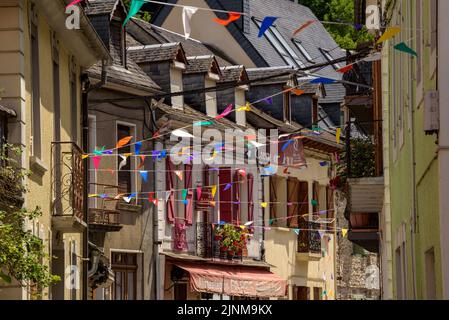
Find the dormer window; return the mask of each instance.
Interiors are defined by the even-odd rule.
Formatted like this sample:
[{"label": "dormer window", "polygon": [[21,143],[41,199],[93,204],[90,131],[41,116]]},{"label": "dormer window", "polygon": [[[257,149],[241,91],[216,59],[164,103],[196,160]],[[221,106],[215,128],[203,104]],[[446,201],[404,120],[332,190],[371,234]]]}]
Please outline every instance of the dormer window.
[{"label": "dormer window", "polygon": [[122,28],[122,21],[115,16],[111,22],[110,32],[111,34],[111,44],[115,50],[115,54],[119,55],[118,58],[122,66],[127,67],[126,62],[126,28]]},{"label": "dormer window", "polygon": [[[293,67],[305,68],[305,64],[301,60],[294,50],[289,46],[287,42],[273,24],[266,32],[265,34],[268,40],[274,48],[287,64]],[[260,29],[261,27],[261,21],[256,19],[252,19]]]}]

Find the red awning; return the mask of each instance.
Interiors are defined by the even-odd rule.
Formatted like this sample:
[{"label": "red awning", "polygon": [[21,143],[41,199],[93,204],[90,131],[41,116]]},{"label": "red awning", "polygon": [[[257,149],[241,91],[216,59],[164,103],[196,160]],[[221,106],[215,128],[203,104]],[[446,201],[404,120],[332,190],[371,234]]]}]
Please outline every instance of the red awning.
[{"label": "red awning", "polygon": [[219,265],[186,263],[174,263],[179,267],[190,273],[190,286],[193,291],[221,294],[232,296],[241,296],[267,298],[274,297],[285,297],[286,293],[286,281],[267,270],[253,267],[229,266]]}]

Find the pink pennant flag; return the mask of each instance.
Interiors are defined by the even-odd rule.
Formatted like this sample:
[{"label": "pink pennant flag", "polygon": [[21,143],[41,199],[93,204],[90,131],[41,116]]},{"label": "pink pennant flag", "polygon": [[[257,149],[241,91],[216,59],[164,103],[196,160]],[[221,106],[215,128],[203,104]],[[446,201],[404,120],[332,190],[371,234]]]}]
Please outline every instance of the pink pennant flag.
[{"label": "pink pennant flag", "polygon": [[102,157],[100,156],[96,156],[92,157],[92,159],[94,164],[95,170],[98,170]]},{"label": "pink pennant flag", "polygon": [[232,110],[233,106],[233,104],[229,104],[225,110],[219,115],[214,118],[217,119],[221,119],[230,114]]},{"label": "pink pennant flag", "polygon": [[201,199],[202,189],[201,187],[197,187],[196,192],[197,190],[197,199],[200,200]]},{"label": "pink pennant flag", "polygon": [[86,0],[75,0],[73,1],[69,4],[68,4],[66,8],[70,7]]},{"label": "pink pennant flag", "polygon": [[182,182],[183,179],[183,172],[180,170],[175,170],[175,173]]},{"label": "pink pennant flag", "polygon": [[246,176],[246,172],[245,169],[239,169],[238,172],[242,177],[245,177]]}]

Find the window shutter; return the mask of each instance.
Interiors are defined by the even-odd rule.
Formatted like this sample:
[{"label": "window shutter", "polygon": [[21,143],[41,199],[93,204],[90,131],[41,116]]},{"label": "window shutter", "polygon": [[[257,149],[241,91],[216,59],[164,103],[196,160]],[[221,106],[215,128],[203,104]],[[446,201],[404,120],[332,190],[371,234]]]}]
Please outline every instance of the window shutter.
[{"label": "window shutter", "polygon": [[248,184],[248,221],[253,221],[254,217],[254,201],[253,196],[254,182],[254,178],[253,174],[248,174],[247,182]]},{"label": "window shutter", "polygon": [[270,197],[271,201],[270,206],[270,218],[272,219],[276,219],[277,217],[276,207],[277,197],[275,182],[275,178],[274,177],[270,177],[269,179],[270,187]]},{"label": "window shutter", "polygon": [[233,220],[232,222],[238,225],[240,225],[241,217],[241,203],[240,205],[241,197],[241,181],[240,176],[238,172],[238,170],[236,170],[234,174],[233,185],[234,190],[233,195]]},{"label": "window shutter", "polygon": [[174,218],[174,205],[175,201],[174,196],[175,196],[173,191],[174,187],[173,173],[173,165],[169,157],[167,157],[166,164],[166,181],[167,189],[170,193],[170,194],[167,205],[167,219],[169,223],[173,224],[175,219]]},{"label": "window shutter", "polygon": [[186,224],[188,225],[192,225],[193,221],[193,203],[194,197],[193,199],[192,178],[192,165],[190,164],[185,164],[185,181],[184,179],[185,184],[185,188],[188,190],[186,200],[188,200],[188,204],[185,207],[185,214]]},{"label": "window shutter", "polygon": [[[329,219],[334,219],[335,215],[334,214],[334,196],[333,191],[330,187],[326,187],[327,204],[326,209],[326,218]],[[327,223],[328,229],[332,229],[332,226],[335,224],[333,223],[331,224]]]},{"label": "window shutter", "polygon": [[219,200],[220,216],[220,220],[228,223],[232,223],[232,187],[228,190],[224,190],[227,184],[232,182],[232,176],[230,168],[220,168],[219,175]]},{"label": "window shutter", "polygon": [[[300,182],[299,185],[299,203],[300,201],[298,213],[300,216],[305,215],[309,213],[309,203],[308,186],[308,182]],[[301,221],[305,221],[302,218]]]},{"label": "window shutter", "polygon": [[314,181],[313,184],[313,201],[314,199],[316,201],[316,205],[313,205],[313,210],[312,208],[313,214],[318,214],[320,202],[319,201],[319,183],[316,181]]},{"label": "window shutter", "polygon": [[297,202],[300,202],[298,197],[299,193],[298,194],[299,181],[296,179],[289,178],[287,182],[287,191],[288,197],[287,202],[292,204],[287,206],[287,216],[291,218],[287,219],[289,228],[290,227],[296,227],[298,224],[299,205],[302,205]]}]

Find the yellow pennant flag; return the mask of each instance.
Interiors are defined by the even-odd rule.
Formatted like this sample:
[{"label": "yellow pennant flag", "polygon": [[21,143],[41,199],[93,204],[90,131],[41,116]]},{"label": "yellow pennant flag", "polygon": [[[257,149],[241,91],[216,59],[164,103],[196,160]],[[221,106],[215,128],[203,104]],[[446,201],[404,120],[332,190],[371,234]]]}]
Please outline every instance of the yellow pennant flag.
[{"label": "yellow pennant flag", "polygon": [[216,197],[215,196],[217,190],[217,186],[215,184],[213,187],[212,185],[211,194],[212,192],[212,197]]},{"label": "yellow pennant flag", "polygon": [[84,154],[80,157],[83,159],[85,159],[89,157],[89,155],[88,154]]},{"label": "yellow pennant flag", "polygon": [[339,144],[340,144],[341,132],[341,128],[337,128],[336,133],[336,143]]},{"label": "yellow pennant flag", "polygon": [[262,204],[261,202],[261,207],[266,208],[268,204],[267,202],[263,202]]},{"label": "yellow pennant flag", "polygon": [[398,26],[388,27],[387,29],[382,36],[378,39],[376,43],[378,44],[383,42],[392,38],[401,31],[401,28]]},{"label": "yellow pennant flag", "polygon": [[236,111],[251,111],[251,106],[249,102],[247,102],[245,106],[243,106],[239,107]]},{"label": "yellow pennant flag", "polygon": [[100,196],[97,194],[90,194],[89,193],[88,198],[94,198]]},{"label": "yellow pennant flag", "polygon": [[214,207],[216,206],[216,202],[214,201],[210,201],[211,206]]},{"label": "yellow pennant flag", "polygon": [[342,232],[342,236],[345,237],[346,237],[348,230],[349,229],[342,229],[341,232]]}]

